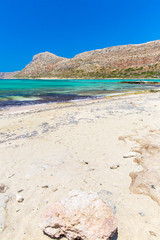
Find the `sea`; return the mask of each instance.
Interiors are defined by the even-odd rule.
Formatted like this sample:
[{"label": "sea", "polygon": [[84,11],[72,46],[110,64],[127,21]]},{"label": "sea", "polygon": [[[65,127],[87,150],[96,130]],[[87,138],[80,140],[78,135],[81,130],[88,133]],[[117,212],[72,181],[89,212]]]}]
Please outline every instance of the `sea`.
[{"label": "sea", "polygon": [[[101,80],[93,79],[87,80],[75,79],[60,80],[62,79],[54,80],[42,80],[36,79],[32,80],[22,79],[0,79],[0,108],[5,108],[7,107],[24,105],[45,103],[54,102],[63,102],[84,100],[91,99],[103,98],[107,96],[120,95],[118,94],[130,93],[139,91],[146,90],[160,89],[160,83],[160,79],[156,80],[151,79],[145,80],[151,84],[130,84],[122,83],[124,80],[114,79],[107,79]],[[157,85],[152,84],[152,82],[158,82],[159,84]],[[131,80],[126,80],[124,81],[136,81],[136,79]]]}]

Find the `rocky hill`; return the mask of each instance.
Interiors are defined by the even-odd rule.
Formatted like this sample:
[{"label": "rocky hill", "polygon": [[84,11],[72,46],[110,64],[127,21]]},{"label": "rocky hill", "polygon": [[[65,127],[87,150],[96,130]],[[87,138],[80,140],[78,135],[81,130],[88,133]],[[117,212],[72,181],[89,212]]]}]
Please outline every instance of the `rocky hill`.
[{"label": "rocky hill", "polygon": [[14,72],[0,72],[0,79],[14,79],[15,77],[14,76],[20,72],[18,71]]},{"label": "rocky hill", "polygon": [[34,56],[32,62],[27,65],[22,71],[15,75],[15,77],[20,78],[160,78],[160,40],[156,40],[158,41],[154,41],[142,44],[134,44],[119,46],[112,47],[81,53],[70,59],[59,57],[51,53],[47,52],[41,53]]},{"label": "rocky hill", "polygon": [[26,78],[35,77],[33,78],[37,77],[52,76],[52,72],[56,69],[58,64],[64,60],[64,61],[67,59],[60,57],[59,57],[54,54],[47,52],[43,52],[45,53],[41,53],[34,56],[32,62],[27,65],[21,72],[16,75],[18,77]]}]

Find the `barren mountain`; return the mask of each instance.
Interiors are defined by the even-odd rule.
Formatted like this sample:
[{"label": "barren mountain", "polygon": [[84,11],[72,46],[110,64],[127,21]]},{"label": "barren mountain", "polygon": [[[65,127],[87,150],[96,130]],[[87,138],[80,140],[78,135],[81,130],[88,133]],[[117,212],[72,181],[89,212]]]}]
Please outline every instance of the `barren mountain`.
[{"label": "barren mountain", "polygon": [[34,56],[32,62],[27,65],[22,71],[18,73],[15,77],[20,78],[44,78],[42,77],[55,78],[120,78],[160,78],[160,40],[156,40],[158,41],[154,41],[142,44],[134,44],[119,46],[112,47],[81,53],[70,59],[59,57],[51,53],[47,52],[38,54]]}]

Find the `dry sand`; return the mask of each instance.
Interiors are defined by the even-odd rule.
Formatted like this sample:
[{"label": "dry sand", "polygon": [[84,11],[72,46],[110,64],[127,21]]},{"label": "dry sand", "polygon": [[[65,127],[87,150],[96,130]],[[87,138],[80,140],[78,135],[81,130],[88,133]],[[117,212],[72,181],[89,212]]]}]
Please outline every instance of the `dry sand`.
[{"label": "dry sand", "polygon": [[[131,181],[130,172],[139,172],[145,169],[158,171],[160,167],[160,157],[158,160],[160,131],[160,93],[151,93],[136,95],[124,96],[94,101],[87,101],[70,103],[41,105],[15,108],[11,108],[0,112],[0,183],[4,183],[9,187],[5,194],[10,194],[12,199],[8,202],[7,206],[6,227],[0,235],[0,240],[44,240],[50,239],[37,227],[40,221],[40,217],[44,210],[54,201],[66,196],[71,189],[98,192],[102,190],[106,190],[112,192],[114,201],[117,208],[117,216],[119,224],[118,235],[118,240],[149,240],[160,239],[160,207],[157,200],[159,196],[159,185],[151,186],[152,191],[156,189],[155,198],[152,197],[153,192],[145,192],[145,187],[134,185],[130,187]],[[123,156],[134,150],[141,157],[135,158],[124,158]],[[16,201],[14,195],[20,194],[25,200],[20,203]],[[147,144],[156,145],[148,152]],[[115,169],[110,169],[115,164],[120,166]]]}]

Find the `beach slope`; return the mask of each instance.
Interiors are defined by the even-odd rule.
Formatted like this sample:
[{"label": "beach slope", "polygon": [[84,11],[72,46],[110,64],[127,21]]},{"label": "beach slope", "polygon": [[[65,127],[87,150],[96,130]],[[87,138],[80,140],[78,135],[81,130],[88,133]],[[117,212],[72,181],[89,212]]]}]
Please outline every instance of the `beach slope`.
[{"label": "beach slope", "polygon": [[160,214],[159,173],[160,167],[159,158],[160,140],[160,110],[159,105],[160,93],[148,93],[125,96],[115,97],[92,101],[80,101],[69,103],[55,103],[6,109],[0,110],[0,183],[6,186],[5,192],[0,194],[7,197],[3,222],[5,226],[0,235],[0,240],[45,240],[49,239],[38,227],[42,212],[56,200],[66,197],[69,191],[74,190],[89,192],[89,191],[98,192],[109,191],[116,208],[116,216],[118,220],[118,240],[143,240],[160,239],[160,225],[159,218]]}]

